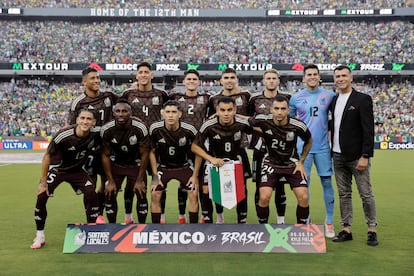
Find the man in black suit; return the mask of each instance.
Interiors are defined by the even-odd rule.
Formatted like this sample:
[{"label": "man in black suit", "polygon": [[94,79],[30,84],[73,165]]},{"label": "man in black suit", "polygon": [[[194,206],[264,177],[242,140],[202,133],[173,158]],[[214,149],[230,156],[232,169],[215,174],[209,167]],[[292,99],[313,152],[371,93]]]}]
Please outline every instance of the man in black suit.
[{"label": "man in black suit", "polygon": [[369,95],[361,93],[352,88],[351,84],[353,79],[351,71],[349,67],[342,65],[334,69],[334,80],[338,94],[335,97],[332,103],[332,112],[333,116],[332,145],[334,169],[340,202],[341,222],[343,229],[333,240],[335,242],[342,242],[352,240],[352,236],[351,227],[353,218],[352,203],[352,176],[354,176],[359,193],[362,200],[365,217],[368,227],[368,237],[367,244],[371,246],[378,245],[376,229],[377,222],[376,217],[376,206],[370,180],[370,158],[373,157],[374,139],[374,128],[373,105],[371,97]]}]

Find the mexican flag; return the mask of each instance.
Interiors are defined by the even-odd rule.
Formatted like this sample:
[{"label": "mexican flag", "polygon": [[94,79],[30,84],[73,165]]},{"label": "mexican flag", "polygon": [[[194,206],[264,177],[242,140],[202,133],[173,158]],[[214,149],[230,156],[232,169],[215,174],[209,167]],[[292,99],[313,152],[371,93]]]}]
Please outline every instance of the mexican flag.
[{"label": "mexican flag", "polygon": [[209,192],[209,196],[214,202],[219,204],[228,209],[232,209],[234,207],[242,200],[246,197],[245,190],[243,167],[242,163],[239,161],[230,161],[225,163],[222,167],[216,167],[208,163],[209,168],[208,169],[209,175],[208,180]]}]

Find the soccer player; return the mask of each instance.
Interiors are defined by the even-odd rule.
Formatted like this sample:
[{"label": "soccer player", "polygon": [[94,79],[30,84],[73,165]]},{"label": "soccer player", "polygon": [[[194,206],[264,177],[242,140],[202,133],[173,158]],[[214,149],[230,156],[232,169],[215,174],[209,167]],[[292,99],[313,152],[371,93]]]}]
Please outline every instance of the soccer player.
[{"label": "soccer player", "polygon": [[350,68],[344,65],[334,68],[334,80],[338,94],[335,97],[332,104],[333,118],[333,131],[331,132],[334,168],[340,203],[340,209],[342,230],[338,234],[333,240],[335,242],[345,242],[353,239],[351,228],[353,220],[352,199],[352,177],[354,177],[362,203],[366,222],[368,226],[368,235],[367,244],[370,246],[377,246],[378,244],[376,228],[377,224],[376,213],[376,204],[370,179],[370,162],[374,152],[374,125],[373,104],[372,99],[369,95],[359,92],[352,88],[352,83],[353,77]]},{"label": "soccer player", "polygon": [[[326,213],[325,220],[325,236],[332,239],[335,235],[333,224],[334,204],[334,192],[332,182],[332,166],[328,124],[329,118],[330,105],[335,95],[333,91],[323,89],[319,87],[320,79],[319,68],[314,64],[304,66],[303,77],[305,88],[292,95],[289,105],[290,109],[290,116],[295,116],[306,123],[312,135],[313,142],[312,147],[304,162],[306,173],[308,177],[308,186],[310,186],[310,179],[312,164],[314,163],[322,185],[325,208]],[[303,144],[302,140],[298,139],[298,151],[302,148]],[[310,188],[309,190],[309,198],[310,196]],[[299,155],[302,153],[299,151]]]},{"label": "soccer player", "polygon": [[[238,84],[238,79],[236,70],[231,68],[227,68],[222,71],[220,81],[224,89],[219,93],[213,96],[209,99],[208,108],[208,115],[210,119],[215,114],[216,110],[219,100],[223,97],[229,97],[234,100],[237,114],[248,115],[247,107],[249,100],[251,96],[249,91],[241,89]],[[245,135],[241,144],[241,147],[244,149],[239,153],[241,154],[245,176],[247,178],[251,177],[251,171],[249,159],[245,147],[249,144],[248,137]],[[215,204],[216,206],[217,219],[216,223],[220,224],[224,223],[223,207],[219,204]]]},{"label": "soccer player", "polygon": [[[86,109],[90,109],[95,111],[97,115],[95,127],[99,130],[102,125],[112,120],[112,106],[117,102],[118,97],[115,93],[107,91],[104,92],[100,91],[101,81],[99,73],[96,69],[89,67],[82,70],[82,83],[84,87],[84,92],[73,100],[70,107],[68,125],[75,124],[77,116],[80,110]],[[100,214],[103,214],[104,204],[104,185],[106,178],[102,167],[101,154],[101,148],[100,148],[88,157],[87,166],[87,170],[96,181],[98,173],[101,179],[101,184],[98,190],[98,195],[100,206]]]},{"label": "soccer player", "polygon": [[167,185],[173,178],[179,182],[180,190],[184,190],[188,193],[189,201],[189,219],[190,223],[198,223],[198,176],[201,162],[198,158],[195,167],[190,157],[191,149],[191,145],[197,132],[194,126],[180,121],[182,113],[179,101],[169,100],[164,104],[162,115],[164,120],[151,125],[150,130],[150,136],[152,147],[150,154],[150,160],[152,171],[153,180],[151,184],[151,192],[152,200],[151,204],[152,218],[152,223],[160,223],[161,215],[161,201],[162,192],[167,189]]},{"label": "soccer player", "polygon": [[[274,98],[278,95],[283,95],[290,98],[290,95],[280,93],[278,89],[280,82],[280,77],[279,72],[275,69],[269,69],[264,72],[262,81],[265,87],[264,91],[260,95],[251,96],[248,107],[248,113],[251,117],[259,114],[263,114],[267,115],[271,113],[271,108]],[[262,139],[260,139],[258,135],[253,135],[251,145],[253,148],[253,163],[252,167],[253,173],[253,179],[256,183],[255,203],[256,207],[259,199],[260,170],[263,158],[266,152],[266,148]],[[284,224],[285,220],[286,201],[285,184],[284,179],[276,184],[275,191],[275,202],[277,214],[277,224]]]},{"label": "soccer player", "polygon": [[[188,123],[192,125],[198,130],[206,119],[207,115],[207,106],[210,96],[209,94],[202,94],[198,92],[198,88],[200,85],[200,76],[198,70],[191,69],[184,72],[184,78],[183,83],[185,87],[185,93],[174,93],[170,95],[170,99],[178,101],[182,112],[181,121]],[[186,219],[185,212],[187,196],[187,191],[179,188],[178,189],[179,217],[178,222],[179,224],[186,223]],[[199,175],[200,178],[199,181],[202,181],[203,174],[202,171]],[[194,155],[192,154],[192,158],[194,161]]]},{"label": "soccer player", "polygon": [[[213,165],[218,167],[223,166],[225,162],[223,159],[227,159],[237,161],[243,161],[240,153],[244,150],[241,145],[244,134],[250,134],[252,130],[246,120],[240,118],[235,116],[236,112],[236,104],[233,98],[229,97],[220,97],[217,102],[216,117],[208,120],[203,124],[192,145],[192,151],[197,155],[196,158],[202,158]],[[213,206],[209,198],[207,182],[204,181],[202,198],[203,210],[202,210],[205,223],[212,223],[212,216]],[[246,223],[247,215],[247,198],[237,203],[237,219],[238,223]],[[206,141],[208,145],[206,149]]]},{"label": "soccer player", "polygon": [[121,188],[122,182],[126,178],[126,185],[133,188],[137,198],[137,204],[136,209],[139,223],[145,223],[148,211],[148,204],[146,194],[146,169],[148,164],[149,142],[148,130],[144,123],[140,120],[131,116],[132,112],[131,107],[126,99],[119,99],[113,109],[114,119],[103,126],[101,130],[101,136],[103,141],[102,164],[108,179],[105,189],[105,203],[106,211],[109,223],[116,223],[116,219],[118,207],[116,198],[118,192]]},{"label": "soccer player", "polygon": [[[147,62],[143,62],[139,64],[138,63],[136,77],[137,83],[131,88],[124,91],[121,97],[127,99],[132,109],[132,115],[142,120],[148,129],[152,123],[157,122],[161,119],[161,113],[162,105],[169,99],[167,93],[163,90],[153,87],[152,80],[154,76],[151,70],[151,65]],[[131,186],[127,185],[124,190],[125,210],[126,210],[125,219],[125,223],[133,223],[132,208],[134,192]],[[163,210],[165,207],[165,196],[163,202]],[[149,167],[147,172],[151,173],[151,169]],[[161,221],[165,222],[164,216],[163,216]]]},{"label": "soccer player", "polygon": [[53,196],[55,190],[61,183],[65,181],[69,183],[75,191],[81,190],[85,197],[85,210],[88,223],[95,223],[99,214],[99,210],[98,199],[95,190],[94,180],[84,168],[85,163],[89,154],[95,150],[101,143],[99,132],[92,129],[96,122],[95,115],[92,110],[80,110],[78,114],[75,125],[68,126],[58,131],[51,141],[46,152],[43,157],[42,162],[41,177],[37,192],[37,200],[35,208],[34,215],[37,230],[35,239],[31,247],[33,249],[40,249],[45,243],[45,236],[44,231],[47,214],[47,209],[46,207],[48,199]]},{"label": "soccer player", "polygon": [[[311,134],[305,123],[295,118],[289,117],[289,101],[284,95],[277,95],[274,100],[271,109],[271,114],[267,115],[262,114],[249,118],[250,125],[261,130],[267,150],[267,154],[263,160],[261,172],[259,199],[257,210],[259,223],[268,223],[269,211],[269,203],[273,189],[281,177],[284,177],[290,185],[297,199],[297,204],[296,215],[298,224],[304,224],[308,223],[309,211],[307,177],[303,164],[312,144]],[[296,147],[298,136],[304,141],[301,158],[299,158]]]}]

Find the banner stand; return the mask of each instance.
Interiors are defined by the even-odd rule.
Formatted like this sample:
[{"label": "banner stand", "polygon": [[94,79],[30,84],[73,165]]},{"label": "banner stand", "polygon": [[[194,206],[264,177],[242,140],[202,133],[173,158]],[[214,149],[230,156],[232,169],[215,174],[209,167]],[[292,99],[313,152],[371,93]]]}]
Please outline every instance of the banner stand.
[{"label": "banner stand", "polygon": [[140,253],[163,252],[247,252],[270,253],[326,253],[326,246],[323,225],[310,224],[304,225],[292,225],[286,224],[282,225],[260,224],[133,224],[127,225],[123,224],[67,224],[63,253]]}]

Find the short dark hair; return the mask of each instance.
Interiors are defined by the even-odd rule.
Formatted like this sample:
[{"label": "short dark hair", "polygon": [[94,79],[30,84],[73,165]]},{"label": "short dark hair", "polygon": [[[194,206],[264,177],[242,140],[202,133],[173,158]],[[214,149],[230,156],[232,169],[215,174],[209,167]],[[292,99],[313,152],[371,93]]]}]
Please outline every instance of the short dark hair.
[{"label": "short dark hair", "polygon": [[175,100],[169,100],[165,102],[162,107],[164,109],[168,106],[176,106],[178,110],[182,111],[181,110],[181,106],[179,102]]},{"label": "short dark hair", "polygon": [[235,69],[231,68],[227,67],[229,68],[227,68],[222,71],[222,76],[223,74],[232,73],[237,75],[237,73]]},{"label": "short dark hair", "polygon": [[96,121],[97,117],[97,113],[95,109],[83,108],[81,110],[80,108],[77,114],[77,117],[79,117],[79,115],[83,112],[90,112],[93,116],[93,117]]},{"label": "short dark hair", "polygon": [[90,72],[98,72],[98,70],[94,68],[90,67],[88,67],[82,70],[82,77],[86,77]]},{"label": "short dark hair", "polygon": [[347,69],[351,74],[352,70],[346,65],[341,65],[337,66],[334,70],[334,74],[337,70],[340,70]]},{"label": "short dark hair", "polygon": [[140,67],[146,67],[150,69],[151,71],[152,67],[151,64],[147,62],[142,62],[137,65],[137,69],[138,71]]},{"label": "short dark hair", "polygon": [[305,66],[303,70],[303,75],[305,75],[307,70],[310,69],[316,69],[319,75],[319,69],[317,65],[315,64],[309,64]]},{"label": "short dark hair", "polygon": [[289,101],[287,97],[283,95],[279,94],[275,96],[273,100],[273,102],[287,102],[285,103],[289,104]]},{"label": "short dark hair", "polygon": [[120,103],[124,103],[130,105],[129,101],[125,98],[119,98],[116,102],[116,104]]},{"label": "short dark hair", "polygon": [[184,73],[184,78],[189,74],[193,74],[197,75],[198,78],[200,78],[199,72],[197,70],[193,69],[188,69],[190,70],[186,70]]},{"label": "short dark hair", "polygon": [[217,106],[221,103],[233,103],[234,106],[235,104],[235,100],[231,97],[226,96],[223,96],[219,97],[219,98],[217,102]]}]

